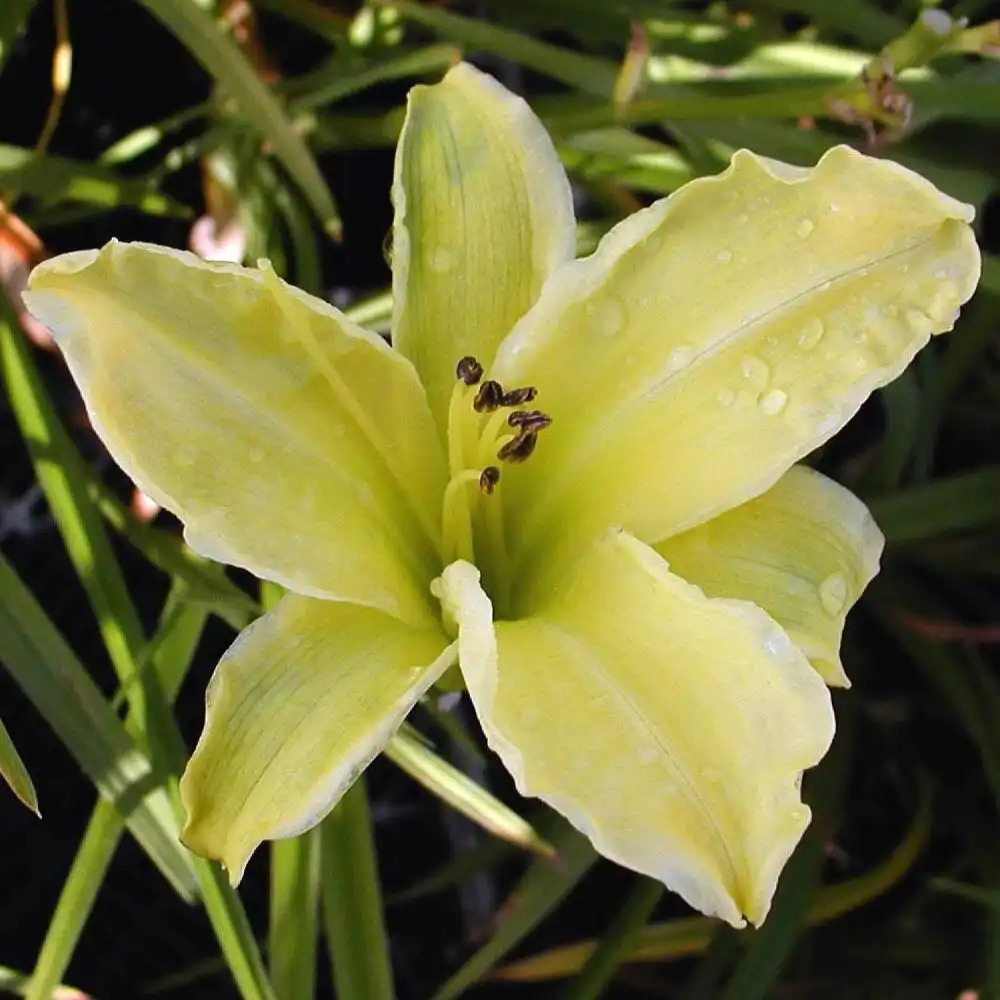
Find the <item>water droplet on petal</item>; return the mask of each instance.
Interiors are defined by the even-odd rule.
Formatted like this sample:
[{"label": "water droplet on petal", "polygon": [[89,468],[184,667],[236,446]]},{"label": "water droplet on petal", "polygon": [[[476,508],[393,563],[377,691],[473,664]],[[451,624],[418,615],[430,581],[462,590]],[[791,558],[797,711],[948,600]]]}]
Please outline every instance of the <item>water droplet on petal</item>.
[{"label": "water droplet on petal", "polygon": [[716,395],[716,400],[721,406],[728,407],[735,401],[736,394],[732,389],[724,388],[718,391]]},{"label": "water droplet on petal", "polygon": [[437,273],[446,273],[454,267],[455,263],[455,257],[449,250],[443,247],[437,247],[431,252],[430,259],[430,268]]},{"label": "water droplet on petal", "polygon": [[690,365],[694,359],[695,354],[693,348],[688,345],[680,345],[669,352],[667,360],[667,366],[670,372],[674,372],[682,370]]},{"label": "water droplet on petal", "polygon": [[812,220],[807,218],[799,221],[795,228],[795,233],[800,239],[804,239],[810,236],[815,229],[815,225]]},{"label": "water droplet on petal", "polygon": [[787,393],[779,389],[775,389],[765,394],[762,398],[759,405],[761,409],[766,415],[771,416],[779,414],[786,406],[788,399]]},{"label": "water droplet on petal", "polygon": [[764,385],[770,377],[770,370],[767,364],[758,358],[751,356],[745,356],[741,359],[739,368],[741,377],[745,380]]},{"label": "water droplet on petal", "polygon": [[727,249],[722,249],[716,255],[716,260],[722,263],[729,263],[732,259],[733,255],[731,251]]},{"label": "water droplet on petal", "polygon": [[746,224],[749,220],[749,215],[746,213],[741,213],[735,217],[735,222],[740,225]]},{"label": "water droplet on petal", "polygon": [[822,339],[824,332],[824,325],[820,319],[814,318],[808,322],[799,335],[797,339],[798,345],[804,350],[810,350],[816,347]]},{"label": "water droplet on petal", "polygon": [[863,330],[856,330],[852,336],[853,343],[860,346],[867,344],[868,340],[868,334]]},{"label": "water droplet on petal", "polygon": [[258,464],[264,461],[265,457],[265,453],[263,449],[259,447],[252,447],[249,452],[249,458],[252,463]]},{"label": "water droplet on petal", "polygon": [[915,308],[906,310],[905,319],[907,324],[913,333],[921,336],[929,334],[933,328],[933,322],[929,316],[920,310]]},{"label": "water droplet on petal", "polygon": [[585,306],[585,312],[590,329],[595,333],[607,337],[613,337],[624,328],[626,320],[626,311],[624,303],[617,296],[608,296],[592,300]]},{"label": "water droplet on petal", "polygon": [[836,617],[842,612],[847,600],[847,583],[843,574],[837,572],[825,578],[820,584],[818,588],[819,599],[824,610],[830,617]]},{"label": "water droplet on petal", "polygon": [[656,762],[658,758],[658,754],[655,748],[648,744],[644,744],[639,749],[637,753],[637,759],[640,765],[648,766]]},{"label": "water droplet on petal", "polygon": [[840,212],[841,208],[840,208],[839,204],[831,202],[828,207],[831,213],[836,213]]},{"label": "water droplet on petal", "polygon": [[942,268],[934,271],[933,277],[938,280],[943,280],[948,277],[948,271]]}]

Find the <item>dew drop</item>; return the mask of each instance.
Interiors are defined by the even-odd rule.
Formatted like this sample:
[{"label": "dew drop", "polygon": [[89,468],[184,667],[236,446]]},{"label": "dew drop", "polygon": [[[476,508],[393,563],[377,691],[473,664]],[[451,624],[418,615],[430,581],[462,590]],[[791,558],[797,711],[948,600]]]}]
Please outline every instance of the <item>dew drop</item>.
[{"label": "dew drop", "polygon": [[739,368],[741,377],[746,380],[765,385],[770,375],[770,370],[767,364],[758,358],[750,356],[745,356],[741,359]]},{"label": "dew drop", "polygon": [[612,337],[619,333],[625,325],[626,315],[626,310],[622,301],[614,296],[592,300],[584,307],[588,325],[593,332],[606,337]]},{"label": "dew drop", "polygon": [[265,453],[263,449],[259,447],[254,447],[250,449],[249,456],[250,461],[255,464],[259,464],[265,460]]},{"label": "dew drop", "polygon": [[689,345],[681,345],[670,351],[667,360],[667,364],[669,371],[676,372],[686,368],[691,364],[694,359],[694,351]]},{"label": "dew drop", "polygon": [[939,269],[934,272],[933,277],[938,280],[943,280],[948,277],[948,272],[944,269]]},{"label": "dew drop", "polygon": [[908,309],[905,314],[905,319],[912,332],[918,335],[924,335],[929,334],[933,327],[933,323],[930,317],[919,309]]},{"label": "dew drop", "polygon": [[862,346],[868,343],[868,334],[863,330],[857,330],[853,333],[852,340],[855,345]]},{"label": "dew drop", "polygon": [[716,260],[721,263],[729,263],[732,259],[733,255],[731,251],[727,249],[722,249],[716,255]]},{"label": "dew drop", "polygon": [[830,617],[835,617],[842,612],[847,600],[847,583],[845,577],[839,572],[826,577],[820,584],[818,588],[819,599],[824,610]]},{"label": "dew drop", "polygon": [[735,221],[737,224],[742,225],[746,224],[749,220],[749,215],[746,213],[741,213],[735,217]]},{"label": "dew drop", "polygon": [[450,251],[443,247],[437,247],[431,252],[430,259],[430,268],[437,273],[446,273],[453,269],[455,262],[455,257]]},{"label": "dew drop", "polygon": [[841,211],[839,204],[831,202],[828,207],[831,213],[837,213]]},{"label": "dew drop", "polygon": [[773,416],[782,412],[787,404],[788,396],[786,392],[778,389],[774,389],[764,395],[759,404],[762,411],[769,416]]},{"label": "dew drop", "polygon": [[639,764],[645,766],[653,765],[657,760],[658,756],[656,749],[648,744],[644,744],[639,749],[636,756]]},{"label": "dew drop", "polygon": [[799,221],[795,228],[795,233],[800,239],[804,239],[810,236],[815,229],[815,225],[811,220],[806,218]]},{"label": "dew drop", "polygon": [[728,407],[735,401],[736,394],[732,389],[724,388],[718,391],[716,395],[716,400],[721,406]]},{"label": "dew drop", "polygon": [[814,318],[808,322],[799,335],[797,339],[798,346],[805,350],[811,350],[817,346],[823,338],[824,332],[824,325],[820,319]]}]

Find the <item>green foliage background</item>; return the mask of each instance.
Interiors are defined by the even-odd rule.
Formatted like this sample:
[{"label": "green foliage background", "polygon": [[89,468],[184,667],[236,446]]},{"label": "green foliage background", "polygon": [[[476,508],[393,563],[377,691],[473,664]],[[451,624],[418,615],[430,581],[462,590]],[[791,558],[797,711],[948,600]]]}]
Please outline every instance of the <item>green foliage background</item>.
[{"label": "green foliage background", "polygon": [[[158,74],[205,72],[204,101],[178,101],[88,159],[62,154],[58,121],[68,99],[82,100],[67,59],[77,31],[95,13],[81,0],[1,0],[0,32],[0,172],[1,201],[56,249],[130,219],[160,219],[180,243],[201,206],[198,176],[217,215],[231,214],[246,237],[248,259],[267,255],[292,281],[314,292],[336,282],[334,241],[344,230],[328,178],[341,158],[394,145],[408,84],[438,77],[458,56],[470,57],[527,95],[548,126],[588,213],[578,235],[582,253],[617,219],[692,178],[721,169],[738,146],[804,165],[843,140],[907,164],[978,209],[985,264],[981,289],[952,334],[936,343],[817,457],[818,465],[865,497],[889,540],[883,571],[851,618],[844,656],[855,689],[837,695],[840,729],[833,753],[806,781],[816,820],[786,871],[764,929],[740,933],[692,916],[647,880],[607,872],[583,839],[497,782],[483,788],[445,759],[480,754],[458,716],[432,705],[389,749],[393,764],[490,833],[481,847],[426,870],[410,865],[387,910],[388,928],[406,927],[412,900],[443,897],[487,869],[512,893],[487,925],[467,928],[429,961],[441,988],[393,979],[369,806],[361,783],[316,832],[271,847],[266,926],[255,926],[216,867],[191,856],[177,842],[176,780],[188,751],[172,705],[211,617],[239,629],[275,596],[251,593],[185,548],[171,524],[138,521],[115,482],[101,480],[49,395],[54,366],[26,341],[11,305],[0,298],[0,356],[9,408],[87,601],[119,688],[109,696],[7,559],[0,555],[0,662],[65,748],[66,775],[83,770],[99,796],[31,970],[0,967],[0,989],[39,1000],[58,994],[122,838],[133,838],[154,863],[144,876],[206,911],[218,949],[158,988],[178,997],[206,979],[249,1000],[294,1000],[334,992],[342,1000],[427,996],[650,996],[734,1000],[770,997],[1000,998],[1000,680],[998,676],[1000,541],[1000,129],[1000,12],[973,0],[931,16],[915,1],[750,0],[705,5],[654,0],[481,0],[474,2],[255,0],[246,6],[197,0],[133,0],[177,43]],[[13,100],[38,98],[41,80],[18,77],[17,45],[52,45],[56,91],[40,100],[37,143],[3,142]],[[121,556],[124,542],[169,586],[154,628],[143,622]],[[25,761],[0,723],[0,770],[26,805],[38,805]],[[355,319],[381,329],[391,306],[385,291],[353,304]],[[384,230],[385,199],[362,209]],[[101,55],[114,73],[116,37]],[[3,792],[0,818],[20,807]]]}]

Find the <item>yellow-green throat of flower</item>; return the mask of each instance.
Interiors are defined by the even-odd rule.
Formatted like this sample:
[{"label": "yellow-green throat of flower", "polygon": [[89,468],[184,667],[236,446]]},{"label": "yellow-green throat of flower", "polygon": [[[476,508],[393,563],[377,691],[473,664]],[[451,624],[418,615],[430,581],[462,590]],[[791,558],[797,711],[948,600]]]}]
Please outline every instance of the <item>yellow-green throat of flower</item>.
[{"label": "yellow-green throat of flower", "polygon": [[450,478],[444,493],[442,516],[443,553],[445,564],[461,558],[479,564],[492,579],[494,600],[505,604],[509,589],[508,560],[500,498],[496,495],[501,482],[501,463],[522,463],[535,452],[540,433],[552,423],[551,417],[538,409],[525,409],[539,395],[534,385],[506,389],[497,381],[484,378],[484,367],[474,356],[464,356],[455,367],[456,384],[451,395],[448,414],[447,443]]}]

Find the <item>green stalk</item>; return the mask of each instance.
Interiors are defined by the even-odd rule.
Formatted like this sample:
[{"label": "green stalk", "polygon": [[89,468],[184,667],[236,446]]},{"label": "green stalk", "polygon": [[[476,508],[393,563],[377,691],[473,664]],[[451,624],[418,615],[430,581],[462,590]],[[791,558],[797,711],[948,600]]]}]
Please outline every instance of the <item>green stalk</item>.
[{"label": "green stalk", "polygon": [[322,825],[322,896],[326,937],[333,965],[333,977],[338,1000],[393,1000],[394,991],[370,815],[363,777],[359,778]]}]

